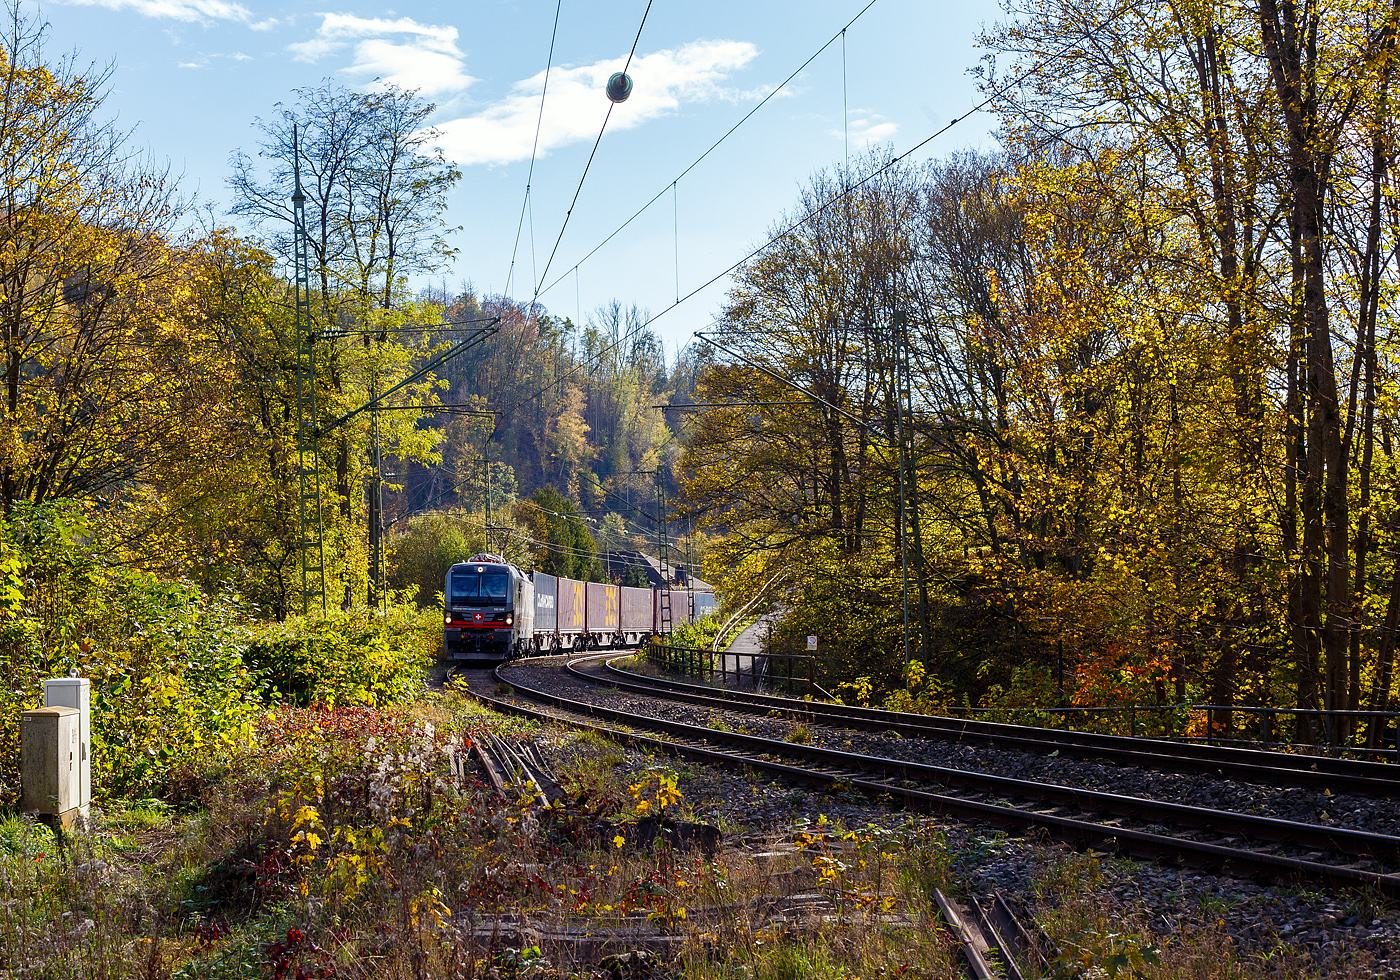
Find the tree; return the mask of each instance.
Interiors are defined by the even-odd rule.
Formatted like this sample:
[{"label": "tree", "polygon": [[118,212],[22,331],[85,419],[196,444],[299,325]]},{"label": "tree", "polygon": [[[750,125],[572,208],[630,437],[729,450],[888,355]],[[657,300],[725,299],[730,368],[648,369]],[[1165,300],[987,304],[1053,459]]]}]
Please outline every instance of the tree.
[{"label": "tree", "polygon": [[517,517],[531,532],[535,567],[549,574],[590,581],[600,581],[601,575],[595,542],[575,504],[552,487],[547,486],[539,490],[527,501],[520,501],[515,511]]},{"label": "tree", "polygon": [[272,164],[265,180],[250,156],[237,150],[232,159],[233,213],[270,232],[269,243],[288,262],[292,247],[290,193],[293,174],[293,143],[296,138],[307,204],[308,243],[325,321],[338,324],[344,304],[353,321],[372,305],[388,310],[402,297],[403,281],[410,274],[433,270],[451,251],[444,236],[449,229],[441,219],[447,193],[462,174],[431,146],[438,132],[424,124],[436,107],[412,92],[390,87],[377,93],[358,93],[330,82],[294,90],[295,102],[272,119],[256,121],[262,137],[258,155]]},{"label": "tree", "polygon": [[[233,155],[233,213],[270,232],[269,244],[287,262],[293,250],[291,189],[296,170],[307,197],[307,242],[318,288],[311,329],[324,338],[316,355],[335,392],[329,403],[332,419],[372,400],[401,380],[411,356],[434,344],[403,330],[408,324],[421,323],[428,308],[408,302],[406,279],[413,273],[431,271],[448,252],[442,215],[446,194],[461,174],[430,146],[437,132],[423,126],[434,107],[413,93],[392,88],[378,93],[357,93],[328,82],[318,87],[295,90],[296,103],[257,125],[263,137],[258,154],[271,165],[265,182],[252,158],[240,151]],[[354,484],[365,483],[370,514],[381,511],[379,475],[367,473],[359,433],[336,432],[335,485],[339,522],[347,528],[358,519],[359,499]],[[425,442],[430,455],[438,433],[414,434],[422,413],[389,412],[367,435],[389,427],[384,452],[409,461]],[[346,569],[345,605],[352,601],[351,577],[363,577]],[[349,558],[356,550],[345,537],[340,553]],[[352,335],[362,343],[346,343]]]}]

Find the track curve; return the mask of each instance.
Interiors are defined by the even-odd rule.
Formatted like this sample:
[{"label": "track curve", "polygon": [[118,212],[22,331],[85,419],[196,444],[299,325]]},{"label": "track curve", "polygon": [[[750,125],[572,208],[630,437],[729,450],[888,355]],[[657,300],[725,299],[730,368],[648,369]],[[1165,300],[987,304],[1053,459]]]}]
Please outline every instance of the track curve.
[{"label": "track curve", "polygon": [[[479,695],[481,700],[505,711],[587,728],[649,749],[732,767],[755,769],[794,780],[856,790],[908,806],[1023,831],[1039,828],[1058,840],[1081,847],[1090,846],[1169,863],[1226,869],[1234,874],[1293,882],[1303,881],[1330,887],[1369,887],[1390,895],[1400,895],[1400,875],[1233,846],[1233,840],[1243,837],[1285,845],[1310,847],[1392,863],[1400,860],[1400,837],[1143,799],[812,746],[711,729],[604,707],[522,684],[497,669],[495,677],[522,695],[562,710],[549,712]],[[1084,818],[1106,812],[1113,819],[1135,819],[1216,834],[1218,841],[1199,840]],[[991,797],[1031,801],[1030,807],[929,790],[918,785],[933,783]],[[579,671],[579,664],[600,659],[596,655],[565,662],[564,669],[595,683],[603,678]],[[665,740],[599,723],[600,719],[671,736]],[[1078,812],[1074,817],[1032,808],[1045,805]]]},{"label": "track curve", "polygon": [[604,654],[570,661],[569,672],[591,681],[698,705],[761,714],[775,709],[801,718],[847,728],[1009,748],[1038,753],[1057,751],[1063,754],[1107,759],[1158,770],[1227,776],[1272,785],[1282,784],[1375,796],[1400,797],[1400,766],[1384,763],[1175,742],[1167,740],[1104,735],[940,717],[712,688],[673,680],[646,677],[618,668],[610,660],[589,671],[578,665],[600,661]]}]

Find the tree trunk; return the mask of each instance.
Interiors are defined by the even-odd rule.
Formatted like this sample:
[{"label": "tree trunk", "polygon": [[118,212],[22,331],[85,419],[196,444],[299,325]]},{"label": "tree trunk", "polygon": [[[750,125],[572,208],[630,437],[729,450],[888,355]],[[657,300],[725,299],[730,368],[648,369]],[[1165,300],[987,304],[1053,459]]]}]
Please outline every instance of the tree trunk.
[{"label": "tree trunk", "polygon": [[[1261,0],[1259,11],[1265,52],[1288,132],[1290,221],[1296,245],[1294,256],[1295,315],[1305,340],[1307,441],[1302,499],[1303,532],[1300,619],[1308,634],[1305,664],[1317,654],[1325,656],[1325,704],[1328,709],[1344,708],[1347,676],[1347,630],[1350,608],[1350,560],[1346,460],[1343,454],[1342,425],[1329,328],[1323,230],[1323,210],[1331,153],[1323,128],[1316,87],[1317,15],[1307,6],[1300,10],[1296,0]],[[1339,127],[1345,120],[1330,120]]]}]

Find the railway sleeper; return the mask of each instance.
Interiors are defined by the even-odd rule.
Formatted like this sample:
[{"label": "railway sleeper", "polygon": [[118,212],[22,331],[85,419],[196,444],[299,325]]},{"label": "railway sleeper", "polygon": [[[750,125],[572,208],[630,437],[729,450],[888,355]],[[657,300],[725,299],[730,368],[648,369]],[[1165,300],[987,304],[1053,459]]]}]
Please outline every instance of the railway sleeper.
[{"label": "railway sleeper", "polygon": [[[1085,822],[1075,819],[911,789],[868,779],[842,780],[843,785],[874,797],[1016,830],[1042,828],[1055,838],[1080,847],[1096,847],[1171,864],[1221,868],[1233,874],[1275,881],[1309,881],[1329,887],[1372,887],[1386,895],[1400,895],[1400,876],[1251,851],[1233,849],[1217,844]],[[660,719],[639,717],[515,685],[519,692],[580,714],[582,718],[570,718],[484,697],[480,698],[505,711],[590,728],[615,738],[667,753],[677,753],[728,766],[738,765],[801,781],[836,782],[829,774],[772,760],[734,759],[733,754],[618,730],[583,718],[622,718],[633,725],[689,736],[702,732],[712,738],[721,733]],[[767,740],[725,732],[726,739],[762,744]],[[814,747],[781,743],[785,752],[802,755]],[[1335,832],[1335,828],[1314,828],[1285,821],[1273,821],[1298,830],[1322,830]],[[1216,811],[1201,811],[1221,818],[1266,819]],[[1122,798],[1167,809],[1177,805]],[[843,757],[851,754],[819,750]],[[1359,837],[1377,836],[1350,831]]]}]

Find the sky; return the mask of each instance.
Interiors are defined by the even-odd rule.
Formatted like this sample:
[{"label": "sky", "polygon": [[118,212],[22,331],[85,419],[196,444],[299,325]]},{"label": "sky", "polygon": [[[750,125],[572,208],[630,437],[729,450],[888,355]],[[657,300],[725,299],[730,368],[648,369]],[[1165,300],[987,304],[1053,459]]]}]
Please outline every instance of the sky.
[{"label": "sky", "polygon": [[[139,144],[170,164],[186,189],[227,219],[229,158],[236,149],[256,153],[256,117],[271,117],[300,88],[329,80],[366,91],[388,84],[416,90],[435,104],[436,144],[463,170],[444,215],[456,253],[450,263],[415,285],[473,286],[480,295],[506,292],[523,302],[536,294],[551,313],[580,320],[612,298],[647,310],[671,354],[712,321],[724,299],[726,279],[701,287],[766,240],[812,174],[876,147],[902,154],[981,100],[969,71],[983,55],[976,35],[1002,18],[995,0],[683,0],[651,0],[630,0],[478,0],[450,3],[415,0],[394,6],[339,0],[298,3],[239,0],[49,0],[39,11],[50,27],[49,49],[113,68],[108,106]],[[936,158],[958,149],[993,146],[991,117],[975,113],[920,151],[914,159]],[[581,177],[608,106],[603,85],[625,60],[639,28],[630,99],[616,107],[580,190]],[[713,152],[680,177],[720,137],[835,36],[832,43]],[[558,26],[542,121],[539,102],[557,7]],[[606,244],[593,250],[658,193],[660,199]],[[539,134],[528,208],[523,207],[537,125]]]}]

